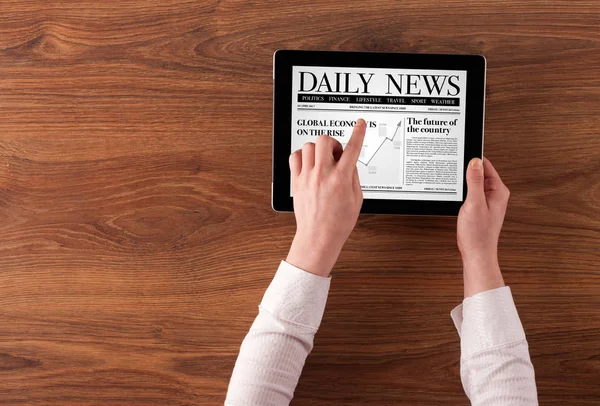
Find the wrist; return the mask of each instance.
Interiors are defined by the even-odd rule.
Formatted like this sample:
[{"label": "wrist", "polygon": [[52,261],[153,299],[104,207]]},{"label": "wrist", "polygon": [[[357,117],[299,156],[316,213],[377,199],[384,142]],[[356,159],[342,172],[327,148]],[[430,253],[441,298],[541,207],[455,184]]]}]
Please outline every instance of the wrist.
[{"label": "wrist", "polygon": [[286,261],[292,265],[305,271],[319,276],[328,277],[341,251],[341,247],[337,248],[332,244],[328,244],[321,241],[317,238],[312,238],[305,236],[298,232],[295,236],[289,251]]},{"label": "wrist", "polygon": [[474,255],[463,257],[464,297],[469,297],[479,293],[505,286],[498,260],[496,251],[488,254]]},{"label": "wrist", "polygon": [[463,267],[467,272],[472,270],[475,272],[488,271],[490,272],[495,271],[499,271],[499,263],[498,258],[496,254],[492,254],[492,255],[472,256],[462,258]]}]

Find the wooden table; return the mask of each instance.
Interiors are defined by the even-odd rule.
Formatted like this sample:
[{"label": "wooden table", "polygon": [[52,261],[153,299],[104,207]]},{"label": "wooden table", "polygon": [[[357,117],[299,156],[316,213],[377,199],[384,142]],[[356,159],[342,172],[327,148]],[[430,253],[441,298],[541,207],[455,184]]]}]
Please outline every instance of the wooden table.
[{"label": "wooden table", "polygon": [[[485,152],[513,191],[501,243],[501,262],[507,283],[511,285],[527,333],[542,405],[600,405],[600,4],[596,1],[443,1],[284,2],[135,0],[66,2],[3,1],[0,10],[0,404],[111,405],[222,405],[238,348],[257,311],[257,304],[291,241],[295,226],[293,214],[276,214],[270,209],[272,53],[280,48],[484,54],[488,60]],[[455,242],[455,219],[362,216],[336,267],[327,311],[292,405],[467,405],[459,377],[459,340],[448,314],[461,299],[461,265]]]}]

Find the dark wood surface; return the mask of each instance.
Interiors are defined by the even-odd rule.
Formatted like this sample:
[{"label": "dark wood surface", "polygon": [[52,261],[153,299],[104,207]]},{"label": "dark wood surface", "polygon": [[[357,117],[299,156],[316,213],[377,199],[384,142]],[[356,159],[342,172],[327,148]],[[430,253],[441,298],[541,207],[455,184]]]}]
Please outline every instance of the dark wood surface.
[{"label": "dark wood surface", "polygon": [[[257,306],[294,233],[293,215],[275,213],[270,209],[272,53],[279,48],[484,54],[488,60],[485,150],[513,192],[501,242],[501,263],[527,332],[542,405],[600,405],[600,4],[596,1],[433,1],[298,2],[129,0],[68,2],[15,0],[0,4],[0,404],[115,405],[222,405],[239,346],[257,311]],[[326,315],[298,387],[293,405],[467,405],[459,377],[459,342],[448,312],[462,299],[461,270],[455,239],[455,219],[362,216],[336,267]]]}]

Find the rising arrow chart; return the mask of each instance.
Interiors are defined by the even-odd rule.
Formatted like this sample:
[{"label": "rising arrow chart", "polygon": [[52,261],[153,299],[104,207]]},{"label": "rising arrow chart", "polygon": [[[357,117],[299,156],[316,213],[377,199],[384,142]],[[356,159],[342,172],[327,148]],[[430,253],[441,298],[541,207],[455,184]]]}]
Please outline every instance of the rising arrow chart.
[{"label": "rising arrow chart", "polygon": [[[362,165],[368,166],[371,161],[382,147],[386,141],[393,142],[396,137],[400,135],[401,128],[403,130],[404,121],[402,120],[397,123],[393,136],[389,138],[386,133],[384,137],[371,133],[367,138],[366,136],[363,148],[360,156],[358,160]],[[385,127],[380,127],[380,130],[384,128]]]}]

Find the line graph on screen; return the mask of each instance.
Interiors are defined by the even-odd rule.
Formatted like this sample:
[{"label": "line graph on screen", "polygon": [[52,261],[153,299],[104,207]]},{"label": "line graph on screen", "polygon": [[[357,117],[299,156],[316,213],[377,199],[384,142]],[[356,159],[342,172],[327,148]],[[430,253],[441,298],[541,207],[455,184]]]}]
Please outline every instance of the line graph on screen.
[{"label": "line graph on screen", "polygon": [[378,127],[378,134],[369,134],[365,139],[358,162],[368,167],[369,164],[387,141],[393,144],[395,148],[400,148],[401,142],[399,138],[402,131],[404,131],[404,120],[400,120],[397,124],[393,134],[390,138],[388,135],[388,127],[386,123],[381,123]]}]

